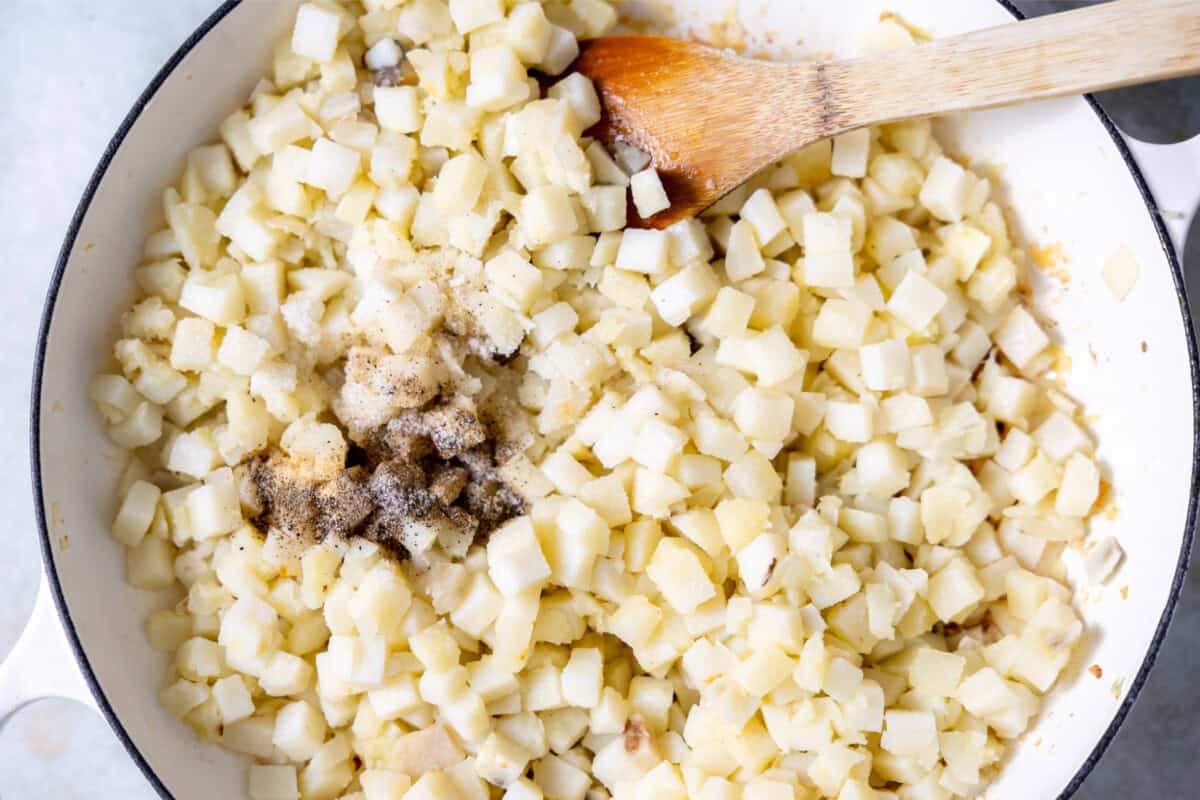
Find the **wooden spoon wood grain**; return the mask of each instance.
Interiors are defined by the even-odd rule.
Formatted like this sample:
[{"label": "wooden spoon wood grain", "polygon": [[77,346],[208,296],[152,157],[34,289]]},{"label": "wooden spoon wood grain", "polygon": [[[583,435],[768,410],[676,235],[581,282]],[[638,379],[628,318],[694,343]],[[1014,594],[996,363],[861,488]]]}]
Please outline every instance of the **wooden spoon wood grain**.
[{"label": "wooden spoon wood grain", "polygon": [[742,58],[702,45],[655,36],[613,36],[587,42],[574,68],[594,81],[603,104],[604,117],[590,133],[611,146],[619,140],[649,154],[663,181],[672,207],[647,219],[632,222],[657,229],[703,210],[761,169],[809,143],[870,125],[1098,90],[1200,72],[1200,0],[1117,0],[1101,5],[973,32],[867,57],[833,62],[781,63]]}]

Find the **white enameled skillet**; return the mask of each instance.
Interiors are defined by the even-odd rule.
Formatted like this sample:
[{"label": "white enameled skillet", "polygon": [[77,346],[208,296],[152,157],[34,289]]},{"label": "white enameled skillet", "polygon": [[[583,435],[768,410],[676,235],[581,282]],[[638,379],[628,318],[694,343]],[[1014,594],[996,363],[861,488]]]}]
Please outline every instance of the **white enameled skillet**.
[{"label": "white enameled skillet", "polygon": [[[1097,533],[1118,536],[1126,561],[1101,600],[1082,606],[1089,629],[1080,653],[1031,732],[1015,747],[987,798],[1046,798],[1070,795],[1098,760],[1138,694],[1165,635],[1185,571],[1196,511],[1197,357],[1176,248],[1200,183],[1200,139],[1170,147],[1136,146],[1136,159],[1107,116],[1087,97],[980,113],[938,123],[951,147],[1000,174],[1001,196],[1025,242],[1060,246],[1069,280],[1038,279],[1034,303],[1071,359],[1067,391],[1086,405],[1117,512],[1094,521]],[[46,578],[30,626],[0,673],[0,720],[27,700],[50,695],[72,697],[93,705],[105,716],[155,790],[165,799],[236,798],[245,796],[242,760],[196,738],[160,708],[157,698],[165,661],[146,644],[142,620],[159,599],[126,586],[122,552],[107,535],[121,463],[86,398],[86,383],[104,362],[133,291],[130,269],[138,262],[144,235],[159,223],[161,190],[175,179],[188,149],[216,138],[218,124],[269,70],[272,43],[291,25],[295,0],[232,0],[221,5],[163,67],[118,130],[89,183],[66,237],[46,301],[32,386],[32,473]],[[1018,13],[1002,0],[858,0],[848,3],[807,0],[672,0],[669,11],[650,0],[626,0],[624,9],[678,35],[719,30],[783,57],[817,53],[852,54],[861,35],[887,9],[940,36],[1009,22]],[[1111,296],[1100,268],[1120,245],[1130,248],[1141,268],[1136,285],[1123,303]],[[1086,670],[1093,663],[1103,668],[1100,680]]]}]

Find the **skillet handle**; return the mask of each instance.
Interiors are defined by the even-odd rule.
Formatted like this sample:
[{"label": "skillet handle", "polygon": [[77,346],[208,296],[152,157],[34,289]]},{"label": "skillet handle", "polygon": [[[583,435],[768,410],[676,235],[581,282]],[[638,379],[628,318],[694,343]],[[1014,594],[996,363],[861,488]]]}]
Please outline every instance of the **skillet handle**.
[{"label": "skillet handle", "polygon": [[1200,202],[1200,134],[1177,144],[1150,144],[1126,137],[1126,141],[1142,169],[1164,223],[1170,234],[1177,256],[1182,264],[1184,247],[1190,223]]},{"label": "skillet handle", "polygon": [[76,700],[99,713],[99,709],[91,691],[80,670],[75,652],[68,640],[44,574],[39,583],[38,595],[29,621],[9,656],[0,665],[0,727],[14,713],[29,703],[43,698],[58,697]]}]

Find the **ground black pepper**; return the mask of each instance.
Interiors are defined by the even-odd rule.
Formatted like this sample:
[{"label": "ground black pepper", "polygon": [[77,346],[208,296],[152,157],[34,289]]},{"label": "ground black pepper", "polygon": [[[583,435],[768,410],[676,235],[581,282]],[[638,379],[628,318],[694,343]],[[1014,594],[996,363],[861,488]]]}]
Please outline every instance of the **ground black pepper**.
[{"label": "ground black pepper", "polygon": [[374,541],[401,559],[438,545],[451,557],[464,557],[472,541],[527,510],[527,501],[500,478],[498,468],[515,449],[504,444],[492,425],[481,419],[470,401],[455,397],[440,397],[417,409],[410,409],[368,433],[362,446],[350,447],[345,468],[334,480],[322,482],[304,478],[283,451],[275,450],[249,464],[250,484],[261,512],[253,522],[262,530],[276,529],[303,542],[359,537]]}]

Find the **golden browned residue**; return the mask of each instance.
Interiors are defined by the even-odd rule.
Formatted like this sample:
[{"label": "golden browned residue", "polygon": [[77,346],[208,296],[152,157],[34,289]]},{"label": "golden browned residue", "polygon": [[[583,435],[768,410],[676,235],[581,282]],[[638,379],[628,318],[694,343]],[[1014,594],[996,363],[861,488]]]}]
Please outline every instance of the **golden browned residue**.
[{"label": "golden browned residue", "polygon": [[1142,353],[1146,353],[1148,350],[1148,343],[1143,340],[1140,344],[1140,349]]},{"label": "golden browned residue", "polygon": [[1068,377],[1073,364],[1071,357],[1059,345],[1051,345],[1047,350],[1052,359],[1046,378],[1061,389],[1066,389]]},{"label": "golden browned residue", "polygon": [[1052,370],[1060,376],[1065,376],[1071,369],[1073,365],[1071,357],[1065,350],[1058,346],[1053,346],[1052,350],[1054,359],[1052,366]]},{"label": "golden browned residue", "polygon": [[705,31],[698,34],[698,40],[713,47],[732,50],[738,53],[743,53],[747,47],[747,32],[739,17],[736,5],[727,8],[722,21],[710,23]]},{"label": "golden browned residue", "polygon": [[1129,586],[1125,585],[1120,588],[1119,592],[1121,596],[1122,600],[1127,600],[1129,595]]},{"label": "golden browned residue", "polygon": [[1088,672],[1092,674],[1096,679],[1101,679],[1103,674],[1102,668],[1098,664],[1094,664],[1088,667]]},{"label": "golden browned residue", "polygon": [[931,40],[934,34],[929,30],[915,25],[909,22],[896,12],[890,11],[885,11],[880,14],[879,21],[882,22],[890,20],[905,28],[914,38],[918,43]]},{"label": "golden browned residue", "polygon": [[64,409],[64,408],[61,402],[56,400],[52,405],[52,413],[61,413]]},{"label": "golden browned residue", "polygon": [[84,252],[89,252],[96,247],[95,243],[90,242],[85,244],[83,248]]},{"label": "golden browned residue", "polygon": [[50,508],[51,514],[51,522],[52,526],[61,526],[65,524],[65,518],[62,512],[61,506],[58,501],[53,501]]},{"label": "golden browned residue", "polygon": [[973,170],[985,178],[994,179],[998,181],[1002,179],[1007,171],[1007,165],[1000,162],[975,162]]},{"label": "golden browned residue", "polygon": [[965,169],[971,169],[972,165],[969,157],[964,154],[945,148],[943,154],[945,157],[954,162]]},{"label": "golden browned residue", "polygon": [[1118,512],[1112,492],[1111,484],[1102,478],[1099,483],[1099,489],[1097,499],[1093,507],[1095,509],[1094,514],[1101,516],[1110,521],[1116,520]]},{"label": "golden browned residue", "polygon": [[59,540],[59,546],[61,550],[65,552],[69,549],[70,545],[70,538],[66,535],[62,535]]},{"label": "golden browned residue", "polygon": [[1112,683],[1111,688],[1112,695],[1116,698],[1119,699],[1123,686],[1123,680],[1117,679]]},{"label": "golden browned residue", "polygon": [[1097,354],[1091,344],[1089,342],[1088,347],[1088,351],[1090,358],[1094,364],[1098,364],[1099,360]]},{"label": "golden browned residue", "polygon": [[1030,245],[1031,258],[1035,266],[1042,272],[1064,284],[1069,283],[1070,275],[1064,265],[1069,259],[1065,254],[1061,242],[1056,241],[1043,245]]}]

